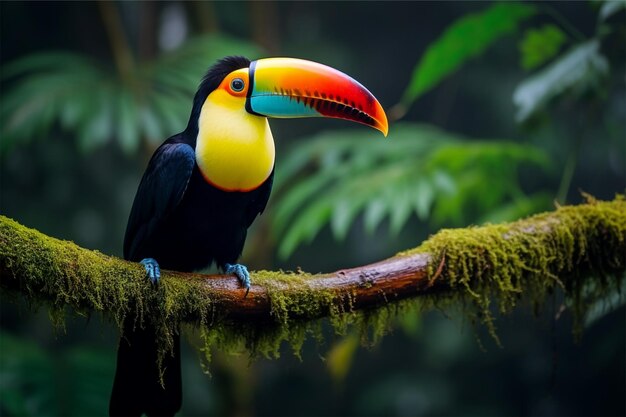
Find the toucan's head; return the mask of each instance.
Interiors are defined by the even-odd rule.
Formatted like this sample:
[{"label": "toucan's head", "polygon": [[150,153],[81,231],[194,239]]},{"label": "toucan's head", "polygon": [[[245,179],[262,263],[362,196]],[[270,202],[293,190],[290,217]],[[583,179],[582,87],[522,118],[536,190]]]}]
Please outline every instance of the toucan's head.
[{"label": "toucan's head", "polygon": [[364,124],[379,129],[386,137],[388,130],[386,114],[377,99],[361,84],[347,75],[330,67],[314,62],[291,58],[269,58],[252,61],[242,57],[226,57],[209,70],[200,87],[194,101],[194,108],[190,122],[197,120],[204,102],[208,96],[226,106],[236,109],[243,109],[252,115],[273,118],[326,117],[345,119]]},{"label": "toucan's head", "polygon": [[268,179],[274,168],[275,151],[273,138],[267,118],[328,117],[347,119],[374,127],[386,135],[388,130],[387,118],[380,104],[368,90],[352,78],[332,68],[313,62],[289,58],[271,58],[252,61],[242,57],[226,57],[211,68],[203,80],[195,97],[192,113],[184,136],[195,143],[196,163],[207,182],[222,190],[244,192],[256,189]]}]

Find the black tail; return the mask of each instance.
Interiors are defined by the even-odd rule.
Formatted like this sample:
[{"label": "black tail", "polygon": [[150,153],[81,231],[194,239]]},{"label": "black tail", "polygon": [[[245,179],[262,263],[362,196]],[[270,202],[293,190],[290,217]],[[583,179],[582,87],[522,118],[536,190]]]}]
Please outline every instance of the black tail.
[{"label": "black tail", "polygon": [[144,413],[148,416],[173,416],[180,408],[182,404],[182,391],[180,345],[180,338],[178,334],[174,335],[173,355],[166,353],[161,366],[163,373],[163,385],[161,385],[160,372],[157,360],[158,351],[156,331],[152,326],[143,329],[137,328],[133,329],[133,322],[129,319],[124,326],[124,333],[118,348],[117,367],[109,407],[109,413],[111,417],[132,416],[140,416]]}]

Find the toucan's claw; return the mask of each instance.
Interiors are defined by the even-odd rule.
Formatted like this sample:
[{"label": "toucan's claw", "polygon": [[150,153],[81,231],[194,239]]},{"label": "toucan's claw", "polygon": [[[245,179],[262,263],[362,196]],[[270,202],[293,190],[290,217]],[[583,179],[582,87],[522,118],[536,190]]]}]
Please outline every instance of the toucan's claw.
[{"label": "toucan's claw", "polygon": [[149,277],[152,284],[156,284],[159,282],[161,274],[160,272],[160,268],[158,263],[155,259],[151,258],[145,258],[139,262],[144,265],[146,271],[146,275]]},{"label": "toucan's claw", "polygon": [[225,264],[224,266],[226,274],[232,274],[236,275],[239,280],[244,288],[246,288],[246,297],[249,291],[251,283],[250,276],[246,266],[241,264]]}]

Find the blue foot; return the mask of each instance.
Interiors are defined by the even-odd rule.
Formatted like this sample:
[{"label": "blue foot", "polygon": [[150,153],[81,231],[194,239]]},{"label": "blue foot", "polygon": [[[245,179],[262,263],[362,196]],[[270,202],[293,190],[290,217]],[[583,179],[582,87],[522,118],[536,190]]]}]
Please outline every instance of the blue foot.
[{"label": "blue foot", "polygon": [[144,265],[147,275],[150,279],[153,284],[155,284],[159,282],[161,274],[160,273],[160,268],[158,263],[155,259],[151,258],[146,258],[139,262]]},{"label": "blue foot", "polygon": [[248,294],[250,287],[251,282],[250,279],[250,275],[245,265],[239,264],[235,264],[233,265],[229,264],[225,264],[224,266],[226,274],[233,274],[237,276],[241,283],[244,288],[246,288],[246,295]]}]

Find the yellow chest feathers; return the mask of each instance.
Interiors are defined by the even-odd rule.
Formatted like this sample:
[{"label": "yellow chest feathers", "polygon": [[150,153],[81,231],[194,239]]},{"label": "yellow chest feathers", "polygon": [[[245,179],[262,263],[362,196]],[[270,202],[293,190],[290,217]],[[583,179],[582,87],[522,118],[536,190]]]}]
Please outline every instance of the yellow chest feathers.
[{"label": "yellow chest feathers", "polygon": [[261,185],[270,175],[274,166],[275,151],[274,142],[267,118],[250,114],[245,109],[245,98],[235,98],[220,90],[216,90],[208,96],[203,106],[199,117],[198,134],[196,145],[196,161],[205,179],[213,185],[223,190],[230,191],[250,191]]}]

